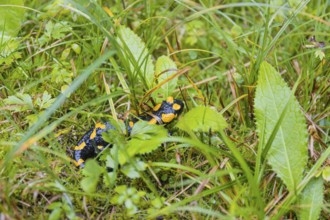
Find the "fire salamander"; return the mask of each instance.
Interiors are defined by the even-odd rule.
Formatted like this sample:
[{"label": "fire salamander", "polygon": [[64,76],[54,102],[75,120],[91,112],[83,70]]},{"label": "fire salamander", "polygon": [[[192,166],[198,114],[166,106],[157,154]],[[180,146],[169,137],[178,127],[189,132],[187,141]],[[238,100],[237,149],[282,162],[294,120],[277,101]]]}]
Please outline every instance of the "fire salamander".
[{"label": "fire salamander", "polygon": [[[95,126],[85,133],[78,143],[74,148],[74,158],[76,166],[84,167],[84,163],[87,159],[95,157],[98,153],[102,151],[108,144],[111,148],[111,144],[107,143],[102,137],[102,133],[112,129],[116,128],[108,122],[105,123],[96,123]],[[172,97],[168,97],[166,101],[165,100],[161,103],[157,104],[150,113],[144,115],[129,121],[127,124],[127,131],[128,135],[129,135],[134,125],[138,120],[142,120],[147,121],[151,124],[168,124],[176,118],[182,113],[184,106],[183,102]]]}]

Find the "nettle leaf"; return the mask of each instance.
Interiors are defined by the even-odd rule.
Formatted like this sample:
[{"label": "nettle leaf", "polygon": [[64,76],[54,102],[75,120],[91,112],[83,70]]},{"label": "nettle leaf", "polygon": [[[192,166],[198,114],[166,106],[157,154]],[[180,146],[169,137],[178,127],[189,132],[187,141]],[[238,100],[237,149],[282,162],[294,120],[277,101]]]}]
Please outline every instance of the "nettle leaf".
[{"label": "nettle leaf", "polygon": [[143,41],[133,31],[126,27],[123,26],[119,28],[118,33],[120,37],[117,38],[117,42],[122,48],[124,54],[127,58],[130,65],[130,69],[132,73],[137,72],[141,72],[143,77],[147,84],[150,89],[154,80],[154,66],[152,62],[151,56],[148,51]]},{"label": "nettle leaf", "polygon": [[149,153],[154,150],[161,146],[163,139],[167,137],[167,131],[164,127],[157,125],[148,123],[144,121],[140,121],[135,123],[131,132],[130,140],[128,142],[128,146],[125,147],[125,149],[120,149],[118,157],[120,164],[125,164],[129,158],[133,158],[136,155],[142,154]]},{"label": "nettle leaf", "polygon": [[294,191],[302,178],[302,175],[307,163],[307,133],[305,120],[298,103],[295,97],[291,97],[291,91],[279,74],[270,64],[263,62],[260,67],[259,76],[256,92],[255,104],[254,108],[257,126],[257,132],[259,137],[263,136],[266,141],[269,139],[275,127],[281,116],[282,112],[286,106],[287,110],[278,128],[278,130],[269,149],[268,156],[268,163],[282,180],[290,191]]},{"label": "nettle leaf", "polygon": [[[177,73],[177,67],[173,60],[166,56],[162,56],[157,59],[156,63],[155,76],[157,78],[158,82],[159,83],[167,79],[173,75]],[[160,102],[170,96],[173,92],[176,87],[177,83],[177,78],[173,78],[159,88],[153,95],[157,103]]]},{"label": "nettle leaf", "polygon": [[191,130],[194,131],[198,131],[207,132],[211,129],[213,131],[219,131],[227,127],[227,123],[223,116],[215,110],[207,106],[197,106],[184,115],[177,124],[176,126],[185,131],[189,133]]},{"label": "nettle leaf", "polygon": [[[20,29],[21,23],[24,18],[24,13],[25,9],[20,6],[23,6],[25,1],[21,0],[0,0],[0,5],[2,5],[2,7],[0,7],[0,36],[8,36],[15,37]],[[9,6],[4,6],[6,5],[11,5]]]},{"label": "nettle leaf", "polygon": [[310,181],[306,186],[303,191],[299,199],[298,203],[300,208],[298,212],[299,219],[304,220],[311,220],[315,219],[315,220],[319,219],[321,211],[321,209],[323,205],[323,191],[324,189],[323,180],[320,176],[319,178],[315,178]]},{"label": "nettle leaf", "polygon": [[82,172],[85,177],[82,179],[81,184],[82,189],[86,192],[91,193],[95,192],[97,184],[99,180],[100,175],[104,172],[104,168],[103,168],[94,160],[87,160],[85,164],[85,168],[82,171]]}]

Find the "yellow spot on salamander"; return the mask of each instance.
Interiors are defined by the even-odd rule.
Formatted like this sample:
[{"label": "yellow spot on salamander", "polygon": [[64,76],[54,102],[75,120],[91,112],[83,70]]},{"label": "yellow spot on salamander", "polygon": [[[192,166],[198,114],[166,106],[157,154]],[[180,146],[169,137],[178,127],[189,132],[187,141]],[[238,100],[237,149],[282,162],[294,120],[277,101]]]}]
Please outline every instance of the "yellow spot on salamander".
[{"label": "yellow spot on salamander", "polygon": [[97,147],[100,151],[101,149],[102,151],[103,147],[102,145],[98,145]]},{"label": "yellow spot on salamander", "polygon": [[98,128],[102,129],[106,128],[106,125],[105,125],[101,123],[97,123],[96,122],[95,127],[93,131],[90,136],[90,139],[94,139],[96,137],[96,133]]},{"label": "yellow spot on salamander", "polygon": [[129,126],[132,128],[134,126],[134,122],[133,121],[129,121]]},{"label": "yellow spot on salamander", "polygon": [[94,129],[90,136],[90,139],[94,139],[96,136],[96,128],[94,128]]},{"label": "yellow spot on salamander", "polygon": [[164,123],[168,123],[172,121],[175,117],[175,114],[174,113],[170,113],[168,114],[162,114],[162,120]]},{"label": "yellow spot on salamander", "polygon": [[172,96],[169,96],[166,101],[171,104],[175,101],[174,100]]},{"label": "yellow spot on salamander", "polygon": [[153,118],[147,123],[152,124],[157,124],[157,122],[156,118]]},{"label": "yellow spot on salamander", "polygon": [[154,106],[153,111],[158,111],[161,106],[161,104],[156,104],[158,105]]},{"label": "yellow spot on salamander", "polygon": [[78,146],[76,146],[75,145],[74,150],[80,150],[85,149],[83,148],[87,145],[85,144],[87,143],[83,142]]},{"label": "yellow spot on salamander", "polygon": [[96,129],[99,128],[103,129],[106,128],[106,125],[102,123],[96,123],[95,126]]},{"label": "yellow spot on salamander", "polygon": [[173,104],[172,108],[177,111],[178,110],[182,109],[181,108],[181,106],[180,105],[175,103],[176,104]]},{"label": "yellow spot on salamander", "polygon": [[82,159],[77,160],[79,161],[75,161],[75,165],[78,166],[79,166],[83,163],[86,162]]}]

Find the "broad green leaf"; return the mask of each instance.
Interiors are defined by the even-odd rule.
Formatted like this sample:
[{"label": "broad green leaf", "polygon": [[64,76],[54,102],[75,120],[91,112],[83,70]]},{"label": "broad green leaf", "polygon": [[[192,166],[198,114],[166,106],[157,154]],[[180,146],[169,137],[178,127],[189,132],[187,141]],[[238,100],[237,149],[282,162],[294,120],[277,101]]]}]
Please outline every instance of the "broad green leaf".
[{"label": "broad green leaf", "polygon": [[[15,61],[13,60],[16,60],[22,57],[22,53],[15,50],[19,47],[20,42],[17,38],[9,37],[4,36],[0,41],[0,64],[4,63],[7,65],[9,65]],[[2,40],[3,43],[1,43]]]},{"label": "broad green leaf", "polygon": [[138,72],[142,73],[143,80],[145,80],[150,89],[154,80],[154,66],[152,62],[151,56],[148,51],[146,47],[144,42],[142,42],[141,38],[136,35],[133,31],[126,27],[123,26],[119,28],[118,34],[119,36],[117,39],[118,44],[122,47],[123,52],[129,63],[130,69],[132,73]]},{"label": "broad green leaf", "polygon": [[323,202],[323,191],[324,189],[323,184],[323,180],[320,176],[319,178],[315,178],[310,181],[306,186],[303,191],[298,201],[299,207],[298,215],[300,220],[315,220],[319,219]]},{"label": "broad green leaf", "polygon": [[99,180],[99,178],[104,169],[98,165],[98,163],[94,160],[88,160],[85,165],[85,167],[82,171],[85,177],[82,179],[81,184],[82,189],[86,192],[91,193],[95,192],[97,184]]},{"label": "broad green leaf", "polygon": [[[165,56],[162,56],[157,59],[156,63],[155,76],[158,82],[159,83],[167,79],[176,73],[177,67],[175,63],[169,57]],[[173,92],[176,87],[177,83],[177,78],[174,78],[169,81],[163,85],[154,93],[154,97],[157,103],[160,102],[170,96]]]},{"label": "broad green leaf", "polygon": [[257,132],[259,137],[264,136],[265,144],[270,137],[272,132],[275,127],[277,122],[280,118],[282,112],[287,105],[287,110],[270,147],[267,160],[269,164],[276,173],[283,181],[290,191],[294,191],[302,178],[302,175],[307,163],[307,133],[305,120],[298,103],[294,97],[290,98],[292,93],[280,75],[270,64],[263,62],[260,67],[259,76],[256,92],[255,105],[255,112],[257,127]]},{"label": "broad green leaf", "polygon": [[167,137],[167,130],[163,127],[158,125],[150,124],[144,121],[138,121],[133,127],[128,145],[123,149],[119,150],[119,164],[125,164],[129,159],[134,157],[135,155],[149,153],[154,150],[161,146],[163,139]]},{"label": "broad green leaf", "polygon": [[194,131],[198,131],[207,132],[211,129],[213,131],[219,131],[227,127],[227,123],[221,114],[219,113],[215,110],[209,107],[205,106],[199,106],[194,108],[184,115],[177,124],[177,127],[189,133],[190,130]]},{"label": "broad green leaf", "polygon": [[16,37],[21,25],[21,23],[24,17],[24,9],[20,6],[23,6],[23,0],[0,0],[0,34],[1,38],[4,36]]}]

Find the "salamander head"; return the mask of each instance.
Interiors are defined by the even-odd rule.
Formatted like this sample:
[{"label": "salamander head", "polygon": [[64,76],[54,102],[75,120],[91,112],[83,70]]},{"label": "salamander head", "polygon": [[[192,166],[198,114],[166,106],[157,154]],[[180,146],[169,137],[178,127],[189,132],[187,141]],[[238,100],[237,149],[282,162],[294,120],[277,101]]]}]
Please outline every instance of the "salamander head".
[{"label": "salamander head", "polygon": [[182,101],[174,98],[170,96],[171,97],[169,97],[161,103],[157,105],[153,108],[152,114],[161,120],[163,124],[167,124],[171,122],[181,114],[184,108],[184,105]]}]

